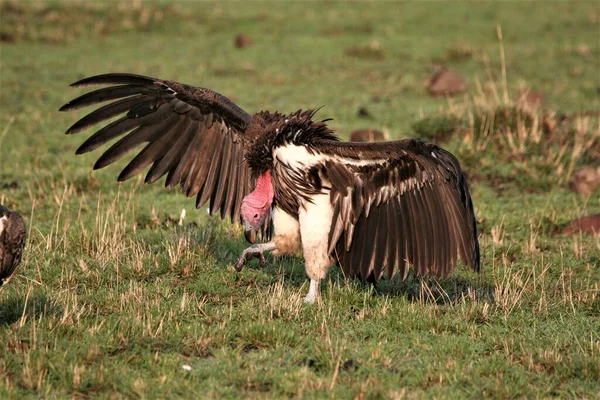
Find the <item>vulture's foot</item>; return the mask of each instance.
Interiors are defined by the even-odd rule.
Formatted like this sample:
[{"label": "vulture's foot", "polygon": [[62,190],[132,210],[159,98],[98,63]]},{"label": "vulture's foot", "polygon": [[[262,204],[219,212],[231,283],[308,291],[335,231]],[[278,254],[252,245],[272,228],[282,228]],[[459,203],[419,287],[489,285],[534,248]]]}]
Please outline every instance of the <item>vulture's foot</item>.
[{"label": "vulture's foot", "polygon": [[263,267],[266,265],[266,260],[263,253],[275,249],[275,245],[272,241],[267,243],[259,244],[255,244],[245,249],[237,262],[235,266],[235,271],[239,272],[244,268],[245,263],[258,256],[260,265]]},{"label": "vulture's foot", "polygon": [[315,302],[319,295],[319,281],[317,280],[312,279],[311,278],[309,291],[304,300],[305,303],[311,304]]}]

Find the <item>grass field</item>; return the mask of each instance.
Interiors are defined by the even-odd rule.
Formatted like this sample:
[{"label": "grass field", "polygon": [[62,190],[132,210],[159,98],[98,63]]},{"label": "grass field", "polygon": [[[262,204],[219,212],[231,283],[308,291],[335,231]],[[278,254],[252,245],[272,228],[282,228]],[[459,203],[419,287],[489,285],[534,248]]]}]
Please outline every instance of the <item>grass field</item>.
[{"label": "grass field", "polygon": [[[599,398],[600,390],[600,237],[566,236],[556,233],[570,219],[600,212],[600,190],[587,197],[568,191],[567,179],[579,166],[600,164],[600,51],[598,39],[600,10],[597,2],[475,2],[471,3],[317,2],[197,2],[173,3],[111,2],[101,6],[82,1],[0,3],[0,202],[25,214],[30,230],[25,257],[16,277],[0,291],[0,398],[467,398]],[[461,266],[446,280],[382,281],[378,291],[356,282],[346,282],[338,269],[332,269],[318,304],[308,306],[301,302],[308,288],[302,258],[270,258],[264,269],[254,262],[238,275],[232,267],[246,245],[240,228],[208,216],[180,193],[134,179],[121,185],[115,179],[124,163],[94,172],[90,170],[100,152],[75,157],[74,152],[86,135],[64,136],[64,131],[84,112],[58,113],[58,107],[83,92],[67,85],[81,77],[108,72],[132,72],[204,86],[229,96],[248,112],[268,109],[286,112],[323,106],[318,116],[335,118],[331,125],[344,138],[355,128],[381,128],[393,139],[434,133],[449,120],[454,136],[443,145],[457,155],[470,178],[482,245],[482,271],[478,275]],[[425,84],[438,63],[454,69],[468,80],[468,92],[451,98],[432,98]],[[512,101],[524,87],[545,93],[543,110],[523,112]],[[248,35],[254,43],[244,49],[233,46],[236,34]],[[188,213],[183,227],[176,224],[183,207]],[[359,116],[358,109],[368,109],[369,118]]]}]

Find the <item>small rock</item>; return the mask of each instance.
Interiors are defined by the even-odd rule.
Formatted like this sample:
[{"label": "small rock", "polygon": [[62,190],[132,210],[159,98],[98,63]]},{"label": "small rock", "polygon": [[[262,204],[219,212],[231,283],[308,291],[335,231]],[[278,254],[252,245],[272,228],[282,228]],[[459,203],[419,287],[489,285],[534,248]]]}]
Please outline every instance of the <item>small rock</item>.
[{"label": "small rock", "polygon": [[525,89],[520,91],[518,95],[515,98],[515,102],[521,105],[526,109],[534,109],[540,107],[544,104],[545,100],[545,96],[543,93],[539,92],[529,89]]},{"label": "small rock", "polygon": [[574,77],[579,77],[581,75],[581,71],[580,68],[574,67],[569,72],[569,76]]},{"label": "small rock", "polygon": [[372,118],[372,116],[368,109],[364,107],[360,107],[357,112],[357,115],[362,118]]},{"label": "small rock", "polygon": [[252,43],[252,39],[248,36],[243,34],[239,34],[235,37],[234,42],[234,44],[236,48],[244,48],[250,46]]},{"label": "small rock", "polygon": [[373,129],[361,129],[353,131],[350,135],[350,142],[371,142],[382,141],[384,140],[384,136],[383,132]]},{"label": "small rock", "polygon": [[6,32],[0,32],[0,42],[9,43],[14,43],[16,40],[15,34],[14,36],[13,34]]},{"label": "small rock", "polygon": [[586,57],[590,55],[590,47],[586,44],[579,44],[577,47],[577,51],[579,54],[580,55]]},{"label": "small rock", "polygon": [[571,190],[584,195],[591,195],[596,189],[600,184],[600,167],[586,166],[574,173],[570,179],[568,185]]},{"label": "small rock", "polygon": [[568,235],[582,234],[593,235],[600,235],[600,214],[595,214],[588,216],[582,217],[578,219],[570,221],[561,231],[561,234]]},{"label": "small rock", "polygon": [[464,78],[455,71],[451,69],[444,69],[437,73],[430,79],[428,87],[430,92],[433,96],[439,96],[449,94],[454,94],[464,92],[467,88],[467,83]]}]

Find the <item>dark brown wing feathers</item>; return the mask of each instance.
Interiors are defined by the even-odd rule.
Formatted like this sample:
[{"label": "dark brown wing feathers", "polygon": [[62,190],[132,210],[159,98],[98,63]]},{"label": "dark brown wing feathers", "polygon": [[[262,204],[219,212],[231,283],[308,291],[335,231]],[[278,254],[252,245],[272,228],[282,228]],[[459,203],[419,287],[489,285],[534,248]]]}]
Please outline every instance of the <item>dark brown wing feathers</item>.
[{"label": "dark brown wing feathers", "polygon": [[224,96],[210,90],[133,74],[106,74],[83,79],[70,86],[83,87],[93,85],[118,85],[103,88],[84,94],[61,107],[61,111],[75,110],[83,107],[105,102],[109,102],[80,119],[67,130],[68,134],[77,133],[103,121],[118,117],[89,137],[77,150],[78,154],[91,151],[115,139],[120,138],[102,154],[93,169],[102,168],[116,161],[142,144],[146,144],[122,171],[117,180],[121,181],[131,178],[149,167],[145,179],[145,183],[152,183],[166,175],[166,187],[180,185],[187,196],[197,196],[196,206],[200,207],[210,199],[210,213],[220,211],[222,217],[229,216],[237,222],[241,200],[248,192],[250,187],[248,167],[243,157],[243,134],[252,117]]},{"label": "dark brown wing feathers", "polygon": [[0,287],[13,275],[21,260],[26,241],[26,226],[25,221],[21,215],[14,211],[10,211],[2,205],[0,205],[0,218],[5,217],[9,217],[1,222],[4,226],[0,234]]},{"label": "dark brown wing feathers", "polygon": [[386,274],[390,279],[396,272],[405,279],[410,266],[420,275],[446,276],[456,263],[458,254],[464,263],[479,271],[479,250],[475,218],[468,186],[457,160],[449,153],[438,147],[418,140],[407,140],[390,143],[359,144],[352,150],[352,144],[337,143],[322,147],[325,153],[358,160],[373,160],[371,164],[356,165],[351,163],[329,161],[324,165],[331,184],[331,198],[333,209],[333,221],[329,237],[330,251],[338,260],[347,275],[366,279],[372,276],[377,279]]}]

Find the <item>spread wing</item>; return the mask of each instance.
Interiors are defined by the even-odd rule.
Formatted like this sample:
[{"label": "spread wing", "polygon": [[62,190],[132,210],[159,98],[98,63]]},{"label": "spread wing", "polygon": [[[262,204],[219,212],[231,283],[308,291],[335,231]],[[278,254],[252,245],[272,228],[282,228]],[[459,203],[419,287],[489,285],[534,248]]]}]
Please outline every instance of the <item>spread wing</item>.
[{"label": "spread wing", "polygon": [[102,168],[114,162],[142,144],[147,143],[126,166],[118,177],[119,182],[131,178],[150,166],[145,178],[145,183],[152,183],[166,175],[165,187],[169,188],[179,185],[188,197],[196,196],[196,207],[200,207],[210,200],[210,214],[220,211],[222,219],[228,216],[234,221],[238,221],[242,199],[250,191],[251,179],[248,166],[243,156],[243,133],[251,119],[249,115],[226,97],[208,89],[185,85],[177,82],[130,74],[114,74],[96,75],[76,82],[70,86],[113,85],[84,94],[61,107],[60,111],[74,110],[99,103],[109,102],[79,120],[67,130],[67,134],[77,133],[103,121],[119,116],[88,138],[77,150],[77,154],[89,152],[117,138],[122,137],[103,153],[94,165],[94,169]]},{"label": "spread wing", "polygon": [[354,143],[331,143],[322,150],[331,156],[325,164],[326,175],[331,185],[330,197],[333,209],[332,227],[329,234],[329,252],[337,258],[346,274],[364,279],[372,278],[379,279],[385,272],[390,279],[397,272],[405,279],[410,266],[420,275],[431,274],[445,277],[456,263],[458,257],[468,265],[479,271],[480,259],[476,222],[470,192],[464,175],[456,158],[448,152],[434,145],[417,140],[405,140],[396,142],[360,144]]}]

